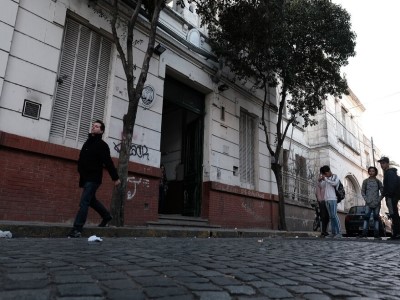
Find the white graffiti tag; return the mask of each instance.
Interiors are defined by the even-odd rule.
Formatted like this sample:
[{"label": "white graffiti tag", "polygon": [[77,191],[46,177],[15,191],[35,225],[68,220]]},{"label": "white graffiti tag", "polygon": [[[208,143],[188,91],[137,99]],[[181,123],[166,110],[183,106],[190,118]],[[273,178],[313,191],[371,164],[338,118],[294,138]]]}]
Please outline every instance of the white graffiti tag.
[{"label": "white graffiti tag", "polygon": [[133,192],[129,190],[128,189],[127,196],[127,200],[129,200],[133,199],[135,195],[137,190],[137,186],[140,184],[148,188],[149,186],[149,180],[147,179],[140,178],[136,180],[135,181],[135,177],[128,177],[127,180],[128,183],[132,183],[133,185]]}]

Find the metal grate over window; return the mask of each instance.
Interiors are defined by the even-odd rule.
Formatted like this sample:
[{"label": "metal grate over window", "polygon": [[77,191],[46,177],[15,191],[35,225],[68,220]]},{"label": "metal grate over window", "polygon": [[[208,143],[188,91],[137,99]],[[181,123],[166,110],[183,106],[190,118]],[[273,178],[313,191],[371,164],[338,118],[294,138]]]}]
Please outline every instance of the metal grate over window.
[{"label": "metal grate over window", "polygon": [[22,114],[25,118],[26,117],[38,120],[40,117],[41,104],[25,99],[23,107]]}]

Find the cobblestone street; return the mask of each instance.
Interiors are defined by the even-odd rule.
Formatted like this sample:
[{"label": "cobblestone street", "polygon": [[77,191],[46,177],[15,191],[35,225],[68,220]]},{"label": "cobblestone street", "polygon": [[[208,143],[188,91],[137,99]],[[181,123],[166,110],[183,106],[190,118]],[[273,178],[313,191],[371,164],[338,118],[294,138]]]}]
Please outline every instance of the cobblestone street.
[{"label": "cobblestone street", "polygon": [[339,240],[311,238],[235,238],[231,239],[167,238],[105,238],[102,243],[88,244],[87,238],[75,239],[16,238],[18,239],[0,239],[0,299],[171,299],[358,299],[398,299],[400,295],[400,242],[379,241],[344,238]]}]

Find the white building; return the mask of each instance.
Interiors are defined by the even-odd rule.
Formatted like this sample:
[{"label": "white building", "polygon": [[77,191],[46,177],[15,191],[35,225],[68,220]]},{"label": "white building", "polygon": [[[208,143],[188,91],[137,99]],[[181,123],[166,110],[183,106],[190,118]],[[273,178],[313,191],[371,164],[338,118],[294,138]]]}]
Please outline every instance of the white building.
[{"label": "white building", "polygon": [[[0,183],[0,220],[29,221],[72,222],[79,197],[77,185],[76,162],[77,156],[94,119],[102,119],[106,124],[105,140],[110,146],[113,157],[117,158],[123,118],[128,106],[128,101],[125,76],[111,36],[110,24],[92,8],[108,1],[70,0],[2,0],[0,14],[0,98],[0,167],[5,171]],[[134,132],[128,192],[125,208],[125,225],[141,225],[158,220],[158,188],[160,163],[165,165],[169,182],[166,213],[206,218],[210,224],[236,228],[254,227],[276,229],[278,224],[277,189],[260,121],[262,100],[258,93],[234,84],[222,76],[217,81],[218,65],[208,45],[193,6],[177,7],[175,1],[169,1],[161,15],[157,40],[167,51],[153,56],[147,79],[146,95],[139,107]],[[363,110],[362,105],[353,94],[341,100],[330,99],[318,116],[320,125],[304,130],[300,127],[294,128],[285,144],[282,158],[285,170],[289,229],[310,229],[312,213],[308,205],[314,197],[312,184],[320,166],[327,163],[343,179],[350,198],[341,205],[343,210],[360,201],[359,190],[362,179],[366,177],[366,166],[372,162],[372,149],[355,120]],[[146,45],[147,22],[143,21],[135,31],[135,38],[145,41],[134,48],[139,69]],[[99,194],[107,204],[110,200],[111,186],[108,178]],[[269,110],[269,122],[274,123],[275,111]],[[277,103],[276,91],[272,91],[271,105]],[[89,222],[96,222],[94,216],[89,218]]]}]

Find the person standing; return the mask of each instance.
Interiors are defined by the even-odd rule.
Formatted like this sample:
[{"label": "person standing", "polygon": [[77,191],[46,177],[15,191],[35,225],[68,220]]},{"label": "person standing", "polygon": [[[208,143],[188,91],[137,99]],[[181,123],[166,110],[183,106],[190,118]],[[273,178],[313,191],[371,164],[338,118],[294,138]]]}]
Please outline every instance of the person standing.
[{"label": "person standing", "polygon": [[361,237],[367,237],[368,233],[369,224],[369,220],[372,212],[374,221],[374,239],[380,239],[379,232],[379,216],[381,205],[381,200],[384,198],[381,196],[383,193],[383,186],[381,181],[376,178],[378,171],[376,167],[370,166],[368,169],[369,178],[365,179],[362,184],[361,192],[362,196],[366,203],[366,210],[364,222],[363,227],[363,231]]},{"label": "person standing", "polygon": [[78,163],[78,171],[80,176],[79,185],[83,189],[80,201],[79,209],[76,216],[72,229],[68,236],[74,238],[81,237],[82,230],[87,218],[89,207],[92,207],[102,218],[102,222],[97,226],[101,227],[105,227],[112,218],[110,213],[96,197],[96,192],[102,182],[103,167],[105,166],[116,187],[120,184],[119,176],[111,158],[109,146],[101,139],[105,129],[104,123],[99,120],[95,120],[92,125],[91,130],[86,141],[83,146],[80,153]]},{"label": "person standing", "polygon": [[[321,229],[321,233],[320,238],[324,238],[329,235],[327,231],[328,226],[329,222],[329,216],[325,200],[325,182],[321,180],[318,180],[316,187],[316,191],[315,192],[319,207],[320,211]],[[323,178],[322,177],[321,168],[320,171],[320,175],[319,179]]]},{"label": "person standing", "polygon": [[320,176],[318,180],[321,187],[325,189],[324,193],[324,197],[331,225],[331,235],[328,237],[341,238],[342,236],[340,230],[340,222],[337,213],[337,199],[335,191],[336,186],[339,184],[339,179],[336,175],[331,173],[330,166],[326,165],[320,168]]},{"label": "person standing", "polygon": [[398,204],[399,198],[397,194],[398,184],[399,186],[399,181],[396,168],[390,168],[389,159],[388,157],[382,157],[378,162],[380,163],[381,167],[384,172],[383,189],[383,197],[385,197],[390,216],[392,220],[392,235],[391,239],[395,240],[400,239],[400,218],[398,210]]}]

